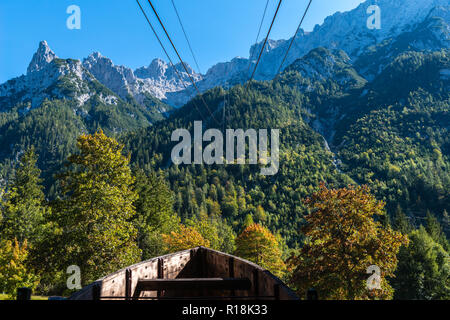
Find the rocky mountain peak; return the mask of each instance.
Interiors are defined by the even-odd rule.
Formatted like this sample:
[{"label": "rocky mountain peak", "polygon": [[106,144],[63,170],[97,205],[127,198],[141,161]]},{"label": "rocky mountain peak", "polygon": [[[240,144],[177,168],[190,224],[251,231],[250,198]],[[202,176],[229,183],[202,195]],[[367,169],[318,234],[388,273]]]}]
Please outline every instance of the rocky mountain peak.
[{"label": "rocky mountain peak", "polygon": [[95,62],[103,58],[103,57],[100,52],[94,52],[88,56],[85,60],[86,61]]},{"label": "rocky mountain peak", "polygon": [[89,69],[98,64],[104,65],[113,66],[113,64],[112,60],[101,55],[101,53],[97,52],[91,53],[88,57],[83,60],[83,65],[87,68]]},{"label": "rocky mountain peak", "polygon": [[[173,67],[163,60],[157,58],[152,61],[148,67],[142,67],[135,70],[134,74],[139,78],[144,79],[159,80],[164,79],[174,81],[176,82],[179,81],[178,76],[176,70],[181,76],[184,81],[189,81],[188,76],[185,69],[181,63],[176,63]],[[186,68],[188,71],[188,73],[196,79],[200,79],[201,75],[196,73],[194,69],[189,65],[185,63]]]},{"label": "rocky mountain peak", "polygon": [[138,85],[138,80],[131,69],[123,66],[116,66],[111,59],[104,57],[99,52],[94,52],[83,61],[83,67],[89,71],[97,80],[117,94],[122,98],[124,98],[129,94],[133,92],[133,87]]},{"label": "rocky mountain peak", "polygon": [[34,72],[42,70],[44,68],[51,62],[55,59],[58,58],[55,53],[51,50],[46,41],[41,41],[38,49],[34,55],[28,67],[27,72],[28,74]]},{"label": "rocky mountain peak", "polygon": [[[268,40],[264,49],[264,52],[269,52],[275,49],[286,42],[286,40],[276,40],[268,39]],[[256,60],[258,57],[262,46],[264,41],[258,43],[251,46],[250,51],[250,60]]]},{"label": "rocky mountain peak", "polygon": [[159,58],[156,58],[150,63],[149,68],[151,69],[155,69],[160,70],[158,69],[163,69],[167,68],[168,64],[163,60]]},{"label": "rocky mountain peak", "polygon": [[166,62],[158,58],[157,58],[152,61],[148,67],[142,67],[136,70],[135,71],[135,75],[140,78],[144,79],[151,78],[156,78],[154,79],[160,78],[164,76],[169,66]]}]

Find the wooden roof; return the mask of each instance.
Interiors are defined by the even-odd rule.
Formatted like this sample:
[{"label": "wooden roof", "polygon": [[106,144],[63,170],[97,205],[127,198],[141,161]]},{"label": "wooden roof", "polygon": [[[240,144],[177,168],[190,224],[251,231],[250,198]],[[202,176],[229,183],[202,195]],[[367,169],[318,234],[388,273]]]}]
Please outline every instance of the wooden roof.
[{"label": "wooden roof", "polygon": [[147,260],[120,270],[104,277],[94,282],[72,295],[69,299],[76,300],[95,300],[100,299],[104,300],[161,299],[208,299],[231,300],[238,299],[242,300],[249,299],[294,300],[298,299],[294,292],[285,285],[281,280],[265,269],[247,260],[204,247],[195,248]]}]

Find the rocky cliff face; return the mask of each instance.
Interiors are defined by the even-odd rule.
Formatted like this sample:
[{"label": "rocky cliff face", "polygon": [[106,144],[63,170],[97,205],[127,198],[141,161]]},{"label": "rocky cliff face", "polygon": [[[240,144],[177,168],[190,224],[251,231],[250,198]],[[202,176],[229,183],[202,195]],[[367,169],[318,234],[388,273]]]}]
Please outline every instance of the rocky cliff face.
[{"label": "rocky cliff face", "polygon": [[[378,44],[387,38],[397,36],[406,31],[411,31],[419,24],[423,22],[432,11],[438,15],[443,13],[435,8],[449,8],[448,0],[368,0],[353,10],[343,13],[339,12],[325,19],[324,24],[316,26],[312,32],[308,33],[300,32],[295,40],[292,48],[283,67],[286,67],[296,60],[315,48],[320,47],[343,50],[353,59],[359,56],[370,46]],[[264,55],[257,77],[263,79],[272,78],[277,70],[290,41],[290,40],[277,44]],[[381,30],[372,30],[367,27],[367,21],[370,15],[367,11],[368,7],[375,4],[380,8],[381,18]]]},{"label": "rocky cliff face", "polygon": [[450,32],[450,13],[449,6],[445,7],[436,7],[431,10],[423,22],[416,25],[410,30],[404,32],[397,36],[386,38],[378,44],[368,47],[359,57],[355,58],[355,67],[364,77],[370,81],[380,74],[393,58],[406,51],[438,51],[444,48],[449,48]]},{"label": "rocky cliff face", "polygon": [[[19,103],[28,103],[30,108],[34,108],[40,105],[44,99],[61,99],[65,98],[78,100],[82,105],[90,94],[90,90],[86,83],[95,81],[95,78],[84,69],[80,61],[70,59],[64,60],[58,58],[45,41],[42,41],[33,57],[26,74],[8,81],[0,86],[0,102],[3,111]],[[62,86],[63,82],[67,86]],[[68,86],[71,90],[66,90]]]},{"label": "rocky cliff face", "polygon": [[[122,66],[117,66],[109,59],[100,55],[100,53],[93,53],[83,61],[83,66],[90,72],[103,84],[119,95],[120,97],[125,98],[129,95],[133,96],[139,103],[142,103],[147,93],[161,100],[166,100],[168,93],[180,91],[191,85],[188,75],[181,64],[177,64],[174,69],[165,62],[159,59],[154,59],[148,67],[142,67],[134,71],[129,68]],[[187,66],[188,70],[195,81],[201,80],[201,75],[195,73],[191,67]],[[176,69],[181,77],[181,81],[178,76]]]},{"label": "rocky cliff face", "polygon": [[115,66],[110,59],[104,57],[96,51],[83,61],[83,67],[91,73],[99,81],[121,97],[121,98],[125,98],[139,87],[139,82],[132,70],[123,66]]},{"label": "rocky cliff face", "polygon": [[310,52],[302,58],[297,60],[284,70],[287,72],[293,70],[300,73],[304,84],[300,83],[298,85],[302,91],[311,91],[314,83],[323,83],[328,80],[332,80],[341,87],[344,91],[350,89],[357,87],[361,87],[367,82],[364,78],[360,76],[351,63],[351,60],[345,52],[341,50],[329,50],[320,46]]},{"label": "rocky cliff face", "polygon": [[[154,60],[150,66],[141,68],[136,71],[142,78],[136,76],[133,70],[124,66],[117,66],[109,59],[96,52],[92,54],[83,61],[68,59],[60,59],[50,48],[46,41],[42,41],[33,57],[27,70],[27,74],[10,80],[0,86],[0,96],[1,110],[7,110],[18,103],[29,103],[31,108],[37,107],[46,99],[65,99],[78,100],[81,106],[97,92],[91,92],[88,83],[99,82],[111,91],[111,95],[103,97],[105,102],[117,101],[120,97],[125,101],[131,96],[144,107],[153,106],[159,102],[152,98],[165,99],[168,92],[180,91],[190,84],[188,76],[181,65],[175,65],[184,82],[178,80],[175,70],[160,60]],[[197,81],[202,79],[200,75],[192,73],[192,77]],[[165,112],[168,108],[162,107],[160,112]],[[188,70],[193,71],[189,66]]]},{"label": "rocky cliff face", "polygon": [[30,74],[34,72],[42,70],[44,68],[56,58],[57,58],[56,54],[50,49],[46,41],[42,41],[39,45],[39,47],[37,51],[34,55],[27,69],[27,74]]}]

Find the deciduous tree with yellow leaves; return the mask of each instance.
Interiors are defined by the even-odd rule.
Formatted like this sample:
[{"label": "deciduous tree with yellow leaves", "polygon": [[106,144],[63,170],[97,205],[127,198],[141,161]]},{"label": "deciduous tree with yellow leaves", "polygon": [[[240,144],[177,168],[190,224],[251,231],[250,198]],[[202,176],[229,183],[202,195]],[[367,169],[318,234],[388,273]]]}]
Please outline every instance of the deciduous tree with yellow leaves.
[{"label": "deciduous tree with yellow leaves", "polygon": [[[292,282],[302,296],[309,288],[314,287],[322,299],[391,299],[394,291],[385,278],[392,277],[397,265],[397,254],[401,246],[408,244],[408,238],[400,233],[382,225],[375,217],[384,215],[384,203],[375,199],[367,186],[355,187],[350,186],[342,189],[329,189],[322,183],[319,190],[305,201],[311,211],[305,218],[307,223],[302,230],[306,237],[306,241],[299,254],[290,258],[289,265],[293,272]],[[367,272],[367,267],[377,265],[381,271],[380,283],[381,289],[368,290],[367,280],[370,276]]]},{"label": "deciduous tree with yellow leaves", "polygon": [[210,243],[208,240],[204,239],[202,235],[194,228],[189,226],[180,225],[179,230],[177,231],[173,231],[169,234],[162,236],[165,243],[167,247],[167,251],[171,253],[184,250],[200,246],[209,247]]},{"label": "deciduous tree with yellow leaves", "polygon": [[36,288],[39,282],[39,278],[26,266],[26,262],[28,254],[28,245],[25,239],[21,245],[15,238],[15,241],[5,240],[0,241],[0,292],[7,293],[12,298],[14,298],[18,288],[23,287]]},{"label": "deciduous tree with yellow leaves", "polygon": [[277,276],[282,277],[286,268],[286,267],[282,259],[282,252],[279,246],[279,244],[275,236],[265,227],[259,224],[253,223],[244,229],[244,230],[236,239],[236,249],[235,254],[238,256],[251,261],[270,271]]}]

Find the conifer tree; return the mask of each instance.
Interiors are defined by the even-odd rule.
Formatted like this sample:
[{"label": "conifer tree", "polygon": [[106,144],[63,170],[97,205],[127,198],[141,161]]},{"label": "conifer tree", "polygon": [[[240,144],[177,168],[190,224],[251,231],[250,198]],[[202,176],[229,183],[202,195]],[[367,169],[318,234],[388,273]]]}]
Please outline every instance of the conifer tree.
[{"label": "conifer tree", "polygon": [[243,225],[244,229],[254,224],[253,216],[251,214],[247,214],[245,217]]},{"label": "conifer tree", "polygon": [[422,300],[441,299],[446,300],[450,299],[450,285],[449,281],[450,273],[450,258],[448,252],[430,236],[422,225],[419,229],[414,231],[409,235],[410,243],[408,247],[402,247],[398,255],[399,263],[394,277],[391,281],[395,291],[394,297],[397,299],[410,300]]},{"label": "conifer tree", "polygon": [[443,214],[442,222],[443,228],[445,233],[450,234],[450,217],[447,211],[447,210],[444,209]]},{"label": "conifer tree", "polygon": [[447,250],[449,249],[449,244],[445,234],[439,221],[435,215],[434,215],[429,211],[427,211],[426,222],[426,226],[425,228],[428,233],[434,241],[440,244]]},{"label": "conifer tree", "polygon": [[41,231],[42,224],[46,210],[44,193],[41,185],[40,170],[36,165],[37,157],[32,147],[26,151],[21,158],[7,191],[3,196],[1,208],[3,218],[0,225],[1,237],[8,240],[16,239],[22,244],[27,238],[29,242],[34,243],[41,235]]},{"label": "conifer tree", "polygon": [[204,212],[200,212],[199,215],[187,220],[186,225],[191,227],[201,234],[203,238],[209,242],[209,247],[213,249],[229,253],[231,253],[234,251],[234,247],[235,235],[231,227],[219,216],[209,216]]},{"label": "conifer tree", "polygon": [[394,215],[393,228],[397,231],[401,232],[403,234],[409,234],[413,229],[413,227],[410,222],[408,218],[400,206],[401,205],[398,205]]}]

